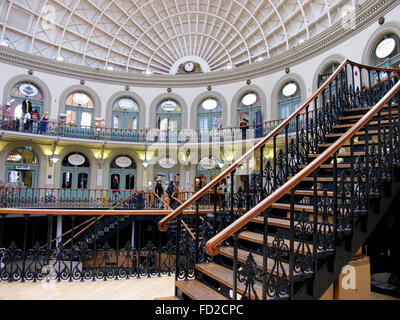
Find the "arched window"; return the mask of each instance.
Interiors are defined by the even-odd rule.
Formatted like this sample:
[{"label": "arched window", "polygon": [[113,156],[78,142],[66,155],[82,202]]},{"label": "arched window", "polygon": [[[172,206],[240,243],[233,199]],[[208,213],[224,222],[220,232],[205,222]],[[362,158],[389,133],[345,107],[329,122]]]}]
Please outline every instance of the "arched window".
[{"label": "arched window", "polygon": [[113,109],[112,120],[113,118],[112,126],[113,128],[128,129],[138,129],[139,123],[139,108],[135,100],[131,98],[127,97],[123,97],[114,102]]},{"label": "arched window", "polygon": [[[40,118],[42,114],[43,110],[43,102],[44,102],[42,93],[38,87],[33,84],[29,82],[21,82],[14,87],[11,92],[11,96],[9,102],[10,110],[5,110],[6,113],[12,116],[14,120],[20,119],[28,112],[32,114],[35,112],[35,117]],[[37,110],[38,115],[36,115]]]},{"label": "arched window", "polygon": [[174,100],[168,99],[170,100],[165,100],[158,105],[156,113],[157,128],[161,130],[181,130],[181,125],[182,109],[178,102]]},{"label": "arched window", "polygon": [[242,96],[239,102],[238,112],[239,114],[239,121],[238,125],[242,126],[243,125],[248,125],[261,123],[263,121],[262,119],[261,104],[260,99],[257,93],[253,92],[249,92]]},{"label": "arched window", "polygon": [[[241,128],[242,132],[242,139],[246,139],[246,133],[247,129],[255,129],[255,137],[257,138],[261,137],[262,133],[262,125],[260,124],[263,120],[261,108],[261,102],[259,97],[257,93],[253,92],[248,92],[243,95],[239,102],[238,111],[239,118],[238,124]],[[255,126],[253,125],[258,124]]]},{"label": "arched window", "polygon": [[81,153],[75,152],[69,154],[65,156],[62,162],[61,173],[61,188],[68,189],[85,189],[89,188],[90,176],[90,163],[86,156]]},{"label": "arched window", "polygon": [[93,125],[94,109],[94,104],[92,98],[86,94],[82,92],[74,92],[67,97],[66,104],[66,123],[70,125],[91,126]]},{"label": "arched window", "polygon": [[216,99],[212,98],[206,98],[198,107],[198,128],[201,130],[206,130],[213,129],[222,128],[222,110],[220,101]]},{"label": "arched window", "polygon": [[6,160],[6,178],[8,183],[15,187],[22,187],[31,188],[37,186],[38,171],[39,167],[38,160],[31,147],[27,146],[18,148],[9,153]]},{"label": "arched window", "polygon": [[371,63],[374,66],[384,68],[399,68],[400,58],[400,44],[399,37],[394,34],[390,33],[381,37],[377,45],[372,52]]},{"label": "arched window", "polygon": [[279,92],[278,98],[279,118],[282,119],[286,118],[290,115],[300,106],[301,102],[301,94],[299,85],[295,81],[291,81],[284,84]]},{"label": "arched window", "polygon": [[112,186],[112,182],[116,175],[119,185],[119,189],[124,190],[131,190],[136,188],[136,181],[135,179],[137,171],[136,170],[137,168],[136,163],[130,156],[126,155],[122,155],[115,157],[112,161],[110,165],[110,189]]}]

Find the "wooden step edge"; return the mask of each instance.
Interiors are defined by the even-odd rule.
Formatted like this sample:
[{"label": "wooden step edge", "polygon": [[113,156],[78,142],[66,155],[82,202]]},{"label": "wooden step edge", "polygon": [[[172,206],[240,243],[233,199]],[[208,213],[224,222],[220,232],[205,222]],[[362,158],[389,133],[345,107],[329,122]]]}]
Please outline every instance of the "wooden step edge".
[{"label": "wooden step edge", "polygon": [[[346,152],[344,153],[339,153],[337,154],[337,158],[346,157],[350,157],[351,155],[351,153],[350,152]],[[365,152],[355,152],[354,151],[353,156],[365,156]],[[322,154],[309,154],[308,157],[311,158],[316,158],[320,156]]]},{"label": "wooden step edge", "polygon": [[[245,264],[247,260],[248,255],[251,253],[257,265],[257,269],[264,270],[263,265],[263,258],[261,255],[242,249],[238,249],[238,261],[243,264]],[[223,256],[232,260],[234,256],[233,252],[234,248],[232,247],[225,247],[220,249],[219,254]],[[275,269],[273,270],[274,262],[272,258],[267,258],[267,267],[266,269],[269,274],[273,271],[273,273],[276,277],[278,271]],[[280,266],[283,267],[287,277],[289,277],[289,264],[285,262],[281,262]],[[304,274],[294,274],[294,279],[298,279],[313,274],[313,272],[308,272]],[[281,277],[284,275],[280,272],[279,276]]]},{"label": "wooden step edge", "polygon": [[[287,203],[273,203],[271,206],[271,208],[275,209],[284,210],[290,210],[291,208],[291,204]],[[307,212],[313,212],[313,207],[308,205],[296,204],[294,206],[294,210],[297,211],[302,211],[303,209]]]},{"label": "wooden step edge", "polygon": [[[318,144],[318,147],[321,148],[328,148],[334,143],[328,143],[324,144]],[[354,141],[353,145],[356,146],[363,145],[361,146],[365,145],[365,141]],[[368,140],[368,144],[371,145],[372,145],[373,141],[376,145],[378,142],[377,140]],[[342,147],[349,148],[350,146],[350,142],[346,142]]]},{"label": "wooden step edge", "polygon": [[[233,289],[233,272],[232,270],[222,266],[215,263],[210,263],[208,264],[198,264],[195,266],[197,270],[203,273],[213,279],[219,282],[228,288]],[[262,296],[262,287],[260,283],[255,283],[254,289],[257,293],[259,300]],[[244,285],[238,281],[237,284],[237,290],[239,294],[244,294]],[[219,270],[219,274],[216,270],[211,270],[213,266],[218,266]],[[224,273],[228,276],[222,277],[221,273]],[[253,298],[254,293],[251,292]]]},{"label": "wooden step edge", "polygon": [[[345,121],[361,119],[364,115],[362,113],[361,115],[357,115],[341,117],[338,118],[339,121]],[[389,115],[389,112],[386,111],[386,112],[381,113],[381,117],[382,116],[384,117]],[[391,114],[394,115],[398,115],[398,110],[392,110]],[[376,116],[378,116],[377,114]]]},{"label": "wooden step edge", "polygon": [[[345,124],[333,125],[332,128],[333,129],[350,128],[354,126],[356,124],[354,123],[347,123],[349,124]],[[381,125],[384,125],[389,124],[389,120],[381,120]],[[370,124],[368,125],[379,125],[379,122],[377,121],[373,121],[368,123]]]},{"label": "wooden step edge", "polygon": [[196,279],[191,279],[193,280],[188,280],[176,281],[176,287],[180,289],[183,293],[193,300],[229,300],[227,298],[210,287]]},{"label": "wooden step edge", "polygon": [[[346,109],[345,108],[344,112],[348,112],[348,113],[356,111],[359,112],[357,111],[361,112],[365,112],[370,110],[374,107],[364,107],[360,108]],[[392,109],[395,108],[397,108],[397,103],[392,103],[391,105]],[[383,108],[384,111],[387,107],[388,109],[388,105],[386,104]]]}]

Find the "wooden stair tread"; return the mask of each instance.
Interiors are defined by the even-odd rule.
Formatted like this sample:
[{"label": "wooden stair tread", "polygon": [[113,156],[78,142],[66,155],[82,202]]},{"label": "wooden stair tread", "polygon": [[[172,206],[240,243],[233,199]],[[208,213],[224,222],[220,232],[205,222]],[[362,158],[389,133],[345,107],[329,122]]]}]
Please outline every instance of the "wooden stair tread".
[{"label": "wooden stair tread", "polygon": [[[317,177],[317,182],[332,182],[333,184],[334,178],[332,177]],[[306,177],[302,179],[302,182],[312,182],[314,181],[314,177]],[[347,182],[350,182],[352,178],[348,177],[346,179]],[[341,182],[341,177],[337,177],[337,182]],[[358,178],[355,177],[354,180],[354,182],[358,182]],[[366,181],[364,177],[362,180],[362,182],[364,182]],[[288,180],[292,178],[293,177],[288,177]]]},{"label": "wooden stair tread", "polygon": [[[344,112],[347,113],[356,112],[363,112],[365,113],[371,110],[374,107],[363,107],[361,108],[345,109]],[[397,103],[392,103],[391,105],[392,109],[397,107]],[[388,108],[388,105],[385,105],[383,108],[383,110],[387,110],[385,109]]]},{"label": "wooden stair tread", "polygon": [[[356,120],[362,119],[361,118],[365,115],[363,114],[359,115],[356,115],[341,117],[340,116],[339,121],[343,121]],[[384,117],[389,115],[389,112],[385,111],[387,112],[382,112],[381,115],[382,116]],[[397,115],[398,114],[398,110],[392,110],[391,114],[393,115]]]},{"label": "wooden stair tread", "polygon": [[176,286],[192,300],[229,300],[225,297],[205,284],[195,279],[191,280],[181,281],[176,281]]},{"label": "wooden stair tread", "polygon": [[[294,210],[297,211],[302,211],[303,209],[307,212],[313,212],[314,210],[313,206],[308,205],[296,204],[294,206]],[[291,205],[288,203],[275,203],[273,204],[272,204],[271,208],[276,209],[286,210],[290,210],[291,209]]]},{"label": "wooden stair tread", "polygon": [[[196,267],[197,270],[216,280],[222,284],[232,289],[233,289],[233,272],[231,269],[227,268],[215,263],[210,263],[206,264],[197,264]],[[259,300],[262,296],[262,287],[261,283],[257,282],[254,284],[254,288],[257,293]],[[238,293],[243,294],[246,288],[244,284],[237,281],[237,289]],[[253,297],[253,291],[252,294]]]},{"label": "wooden stair tread", "polygon": [[[239,234],[239,238],[245,240],[258,244],[263,245],[263,234],[249,231],[244,231]],[[269,235],[267,241],[269,246],[271,246],[275,238],[276,237],[270,236]],[[290,247],[290,240],[286,239],[283,239],[284,243],[288,246]],[[297,247],[299,243],[298,241],[294,241],[294,248],[298,248]],[[308,244],[309,247],[312,253],[313,248],[313,244]],[[303,252],[299,251],[300,255]]]},{"label": "wooden stair tread", "polygon": [[154,300],[160,300],[158,301],[167,300],[180,300],[178,301],[182,300],[178,297],[176,296],[169,296],[171,297],[166,297],[154,298]]},{"label": "wooden stair tread", "polygon": [[[346,157],[350,157],[351,155],[351,153],[349,152],[345,152],[343,153],[339,153],[337,154],[337,158]],[[353,155],[356,156],[365,156],[365,152],[354,152]],[[308,157],[311,158],[316,158],[320,156],[322,154],[309,154]]]},{"label": "wooden stair tread", "polygon": [[[327,148],[331,146],[333,144],[331,143],[328,143],[324,144],[318,144],[318,147],[321,148]],[[353,144],[355,146],[361,145],[365,145],[365,141],[354,141]],[[370,145],[374,142],[376,146],[378,143],[378,141],[376,140],[368,140],[368,144]],[[350,147],[350,142],[346,142],[342,147]]]},{"label": "wooden stair tread", "polygon": [[[223,255],[224,256],[233,260],[234,252],[234,248],[232,247],[221,247],[220,250],[219,254]],[[245,264],[250,253],[249,251],[242,249],[238,248],[238,261],[242,263]],[[264,270],[263,265],[263,256],[259,254],[255,253],[251,253],[253,256],[255,263],[256,261],[257,266],[260,270]],[[267,261],[267,269],[268,273],[271,273],[274,266],[274,262],[273,259],[268,258]],[[287,276],[289,275],[289,266],[287,263],[283,262],[282,261],[281,265],[284,269]],[[276,272],[273,273],[276,275]]]},{"label": "wooden stair tread", "polygon": [[[354,123],[348,123],[344,124],[336,125],[332,126],[333,129],[350,128],[354,126]],[[381,125],[384,125],[389,124],[389,120],[381,120]],[[373,121],[369,122],[369,125],[377,125],[380,123],[377,121]]]},{"label": "wooden stair tread", "polygon": [[[338,138],[344,135],[346,133],[344,132],[342,133],[338,133],[326,134],[325,137],[328,138]],[[368,135],[376,135],[378,134],[378,130],[368,130]],[[365,131],[359,131],[354,135],[357,136],[365,136]],[[387,129],[384,130],[387,133],[389,133],[389,130]],[[382,130],[381,130],[382,133],[384,131]]]}]

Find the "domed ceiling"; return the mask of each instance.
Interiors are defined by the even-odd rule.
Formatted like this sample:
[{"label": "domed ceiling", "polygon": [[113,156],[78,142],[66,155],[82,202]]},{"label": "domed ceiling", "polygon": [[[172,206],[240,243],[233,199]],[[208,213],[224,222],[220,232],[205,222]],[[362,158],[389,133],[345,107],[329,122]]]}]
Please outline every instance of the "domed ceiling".
[{"label": "domed ceiling", "polygon": [[0,4],[0,39],[1,45],[40,56],[95,68],[127,72],[163,74],[175,73],[187,61],[191,61],[200,66],[203,72],[216,71],[247,64],[255,63],[291,49],[317,35],[353,12],[356,7],[362,5],[366,0],[349,0],[345,1],[327,0],[2,0]]}]

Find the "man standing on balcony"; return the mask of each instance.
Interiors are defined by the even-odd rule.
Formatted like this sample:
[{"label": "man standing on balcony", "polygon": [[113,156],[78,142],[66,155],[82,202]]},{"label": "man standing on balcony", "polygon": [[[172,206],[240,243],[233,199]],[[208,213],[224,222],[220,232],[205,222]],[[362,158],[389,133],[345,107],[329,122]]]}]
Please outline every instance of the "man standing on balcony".
[{"label": "man standing on balcony", "polygon": [[32,133],[37,133],[38,126],[39,120],[40,117],[38,112],[37,109],[34,109],[31,114],[32,124]]},{"label": "man standing on balcony", "polygon": [[111,182],[111,189],[114,190],[113,193],[113,198],[114,196],[113,202],[116,204],[118,202],[119,196],[119,188],[120,188],[119,184],[118,175],[114,175],[114,176]]}]

